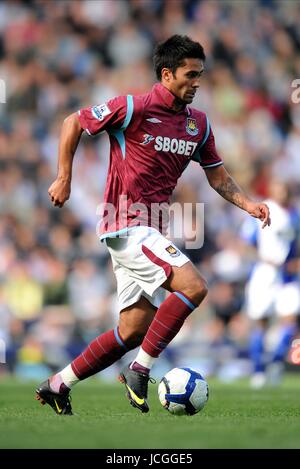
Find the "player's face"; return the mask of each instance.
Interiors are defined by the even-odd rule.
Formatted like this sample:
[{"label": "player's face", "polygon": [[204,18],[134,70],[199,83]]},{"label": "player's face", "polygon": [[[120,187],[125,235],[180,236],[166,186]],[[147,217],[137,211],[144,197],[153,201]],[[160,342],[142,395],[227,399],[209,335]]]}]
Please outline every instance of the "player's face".
[{"label": "player's face", "polygon": [[194,98],[196,92],[200,85],[200,79],[204,69],[203,61],[199,59],[193,58],[188,58],[184,60],[184,65],[177,68],[174,76],[170,69],[164,68],[162,71],[162,81],[163,85],[167,87],[174,95],[182,101],[188,104],[192,102]]}]

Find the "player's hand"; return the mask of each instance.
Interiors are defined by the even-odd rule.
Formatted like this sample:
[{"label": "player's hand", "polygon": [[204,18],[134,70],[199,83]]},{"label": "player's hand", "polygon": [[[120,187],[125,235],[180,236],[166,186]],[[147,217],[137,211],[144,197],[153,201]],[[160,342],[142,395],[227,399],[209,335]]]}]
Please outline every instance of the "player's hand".
[{"label": "player's hand", "polygon": [[255,218],[257,218],[263,222],[262,228],[264,228],[271,225],[270,212],[269,207],[264,203],[255,203],[251,202],[247,207],[247,209],[246,209],[249,214]]},{"label": "player's hand", "polygon": [[65,179],[57,178],[52,184],[49,188],[48,193],[53,205],[59,207],[59,208],[63,207],[64,203],[69,199],[71,191],[71,183],[70,181]]}]

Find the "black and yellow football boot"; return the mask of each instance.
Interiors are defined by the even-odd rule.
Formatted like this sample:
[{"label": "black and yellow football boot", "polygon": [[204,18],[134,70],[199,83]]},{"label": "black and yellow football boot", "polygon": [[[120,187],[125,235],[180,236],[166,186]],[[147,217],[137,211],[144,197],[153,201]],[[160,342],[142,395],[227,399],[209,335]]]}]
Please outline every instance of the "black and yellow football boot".
[{"label": "black and yellow football boot", "polygon": [[132,406],[138,408],[141,412],[146,413],[150,410],[147,402],[148,386],[149,379],[151,383],[155,382],[148,374],[133,370],[129,367],[131,366],[129,365],[123,369],[119,376],[119,381],[125,385],[126,391],[127,396]]},{"label": "black and yellow football boot", "polygon": [[51,406],[54,411],[59,415],[73,415],[72,409],[70,401],[70,396],[69,394],[70,390],[65,386],[66,389],[59,393],[53,392],[50,387],[49,380],[42,382],[36,390],[36,399],[43,405],[47,404]]}]

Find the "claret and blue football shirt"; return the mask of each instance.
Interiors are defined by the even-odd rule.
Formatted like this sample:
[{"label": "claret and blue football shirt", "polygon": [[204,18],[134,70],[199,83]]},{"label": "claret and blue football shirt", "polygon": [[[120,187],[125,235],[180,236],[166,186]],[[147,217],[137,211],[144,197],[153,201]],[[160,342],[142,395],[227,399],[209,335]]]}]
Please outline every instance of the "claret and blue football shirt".
[{"label": "claret and blue football shirt", "polygon": [[[78,111],[81,126],[90,135],[95,135],[104,130],[108,132],[110,140],[110,160],[105,192],[103,217],[100,229],[100,239],[126,232],[129,227],[139,225],[153,226],[161,230],[160,223],[153,220],[153,207],[166,206],[181,174],[191,160],[198,161],[203,168],[211,168],[223,164],[215,146],[214,137],[206,114],[188,106],[177,112],[171,108],[176,97],[160,83],[156,83],[150,93],[134,96],[129,95],[116,97],[103,104],[91,107]],[[112,206],[115,210],[112,217]]]}]

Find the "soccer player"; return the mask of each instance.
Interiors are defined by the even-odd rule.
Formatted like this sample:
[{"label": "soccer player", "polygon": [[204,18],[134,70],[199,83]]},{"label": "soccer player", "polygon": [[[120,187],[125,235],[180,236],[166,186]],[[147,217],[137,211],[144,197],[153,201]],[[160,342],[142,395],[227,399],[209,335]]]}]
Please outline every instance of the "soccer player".
[{"label": "soccer player", "polygon": [[[154,65],[158,81],[149,93],[138,96],[122,96],[116,97],[103,104],[83,109],[65,118],[62,128],[59,147],[58,176],[49,189],[49,194],[54,206],[62,207],[70,196],[73,157],[83,130],[92,136],[106,130],[109,135],[111,148],[102,223],[100,229],[100,239],[105,242],[111,256],[116,277],[120,310],[118,327],[97,337],[72,363],[40,385],[36,391],[38,400],[48,403],[58,414],[72,414],[69,393],[73,385],[106,368],[121,358],[128,351],[140,346],[135,360],[122,371],[119,378],[124,384],[131,404],[143,412],[148,412],[147,393],[150,370],[160,354],[176,335],[191,312],[200,305],[208,292],[205,280],[189,259],[171,242],[162,233],[163,225],[157,212],[157,204],[167,204],[181,174],[191,160],[197,161],[204,170],[210,185],[223,197],[262,222],[262,228],[270,224],[269,208],[265,204],[252,201],[245,195],[225,169],[215,147],[214,137],[207,115],[190,106],[197,91],[204,68],[205,56],[202,46],[185,36],[174,35],[156,47],[154,55]],[[170,294],[164,301],[161,294],[166,289]]]},{"label": "soccer player", "polygon": [[[272,212],[274,220],[269,230],[260,231],[256,220],[248,218],[242,228],[242,238],[257,248],[257,262],[253,269],[248,283],[246,287],[246,311],[249,317],[253,322],[253,328],[250,338],[249,351],[253,366],[253,373],[250,380],[251,388],[258,389],[266,384],[279,385],[284,367],[284,360],[291,345],[292,339],[297,332],[297,315],[300,311],[299,262],[298,245],[299,241],[300,225],[299,214],[291,202],[291,196],[288,186],[284,183],[277,180],[271,180],[269,190],[269,197],[266,202]],[[267,353],[266,340],[271,319],[277,318],[278,326],[278,336],[272,352]]]}]

